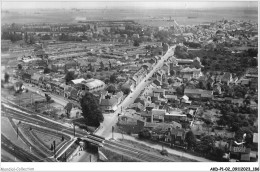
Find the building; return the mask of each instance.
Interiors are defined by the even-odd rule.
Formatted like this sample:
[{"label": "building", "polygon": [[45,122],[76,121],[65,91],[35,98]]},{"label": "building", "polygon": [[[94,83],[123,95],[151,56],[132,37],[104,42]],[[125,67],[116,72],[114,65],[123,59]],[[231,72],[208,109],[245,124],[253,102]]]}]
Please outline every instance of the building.
[{"label": "building", "polygon": [[211,99],[213,98],[213,91],[198,89],[190,89],[186,88],[184,91],[184,95],[188,96],[189,98],[198,99],[200,98]]},{"label": "building", "polygon": [[116,124],[124,130],[124,131],[134,133],[138,133],[143,129],[146,124],[146,122],[145,118],[144,118],[139,115],[134,112],[136,111],[126,111],[122,116],[121,114],[118,118],[118,123]]},{"label": "building", "polygon": [[112,98],[108,96],[107,95],[105,99],[101,99],[100,103],[100,107],[103,112],[115,112],[117,109],[117,100],[116,98]]},{"label": "building", "polygon": [[103,81],[96,79],[92,79],[94,78],[86,80],[82,78],[79,79],[71,80],[68,84],[80,90],[83,90],[91,92],[100,91],[104,89],[105,87],[105,83]]},{"label": "building", "polygon": [[192,77],[193,78],[197,79],[202,76],[202,74],[201,69],[192,68],[186,67],[188,68],[185,68],[181,70],[180,71],[181,76],[185,78],[191,78],[189,79],[188,79],[189,81]]}]

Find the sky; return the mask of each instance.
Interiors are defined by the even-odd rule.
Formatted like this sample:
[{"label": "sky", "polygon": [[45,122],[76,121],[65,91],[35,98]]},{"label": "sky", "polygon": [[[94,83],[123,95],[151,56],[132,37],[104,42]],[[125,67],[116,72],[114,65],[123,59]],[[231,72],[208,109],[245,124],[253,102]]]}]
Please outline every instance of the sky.
[{"label": "sky", "polygon": [[2,9],[41,9],[45,8],[50,9],[69,9],[73,8],[86,9],[105,9],[103,8],[111,9],[115,8],[122,9],[128,8],[151,9],[161,9],[165,8],[170,9],[201,9],[205,8],[224,7],[258,7],[258,1],[197,1],[191,0],[187,2],[179,1],[174,1],[164,0],[160,1],[148,0],[135,1],[125,0],[115,1],[109,0],[103,1],[99,0],[94,2],[94,1],[83,1],[81,0],[76,2],[71,0],[69,2],[68,0],[58,1],[42,0],[29,1],[23,0],[14,0],[16,1],[8,0],[2,0]]}]

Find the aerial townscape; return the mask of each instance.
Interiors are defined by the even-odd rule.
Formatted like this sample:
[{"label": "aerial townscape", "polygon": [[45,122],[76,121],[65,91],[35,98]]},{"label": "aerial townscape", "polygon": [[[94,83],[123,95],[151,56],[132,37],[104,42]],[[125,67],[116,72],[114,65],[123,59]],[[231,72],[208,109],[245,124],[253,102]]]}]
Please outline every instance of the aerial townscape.
[{"label": "aerial townscape", "polygon": [[133,9],[88,9],[80,8],[27,10],[2,9],[1,30],[1,162],[217,162],[258,162],[258,28],[257,7],[244,9],[235,8],[232,13],[227,9],[218,9],[211,11],[154,10],[144,12]]}]

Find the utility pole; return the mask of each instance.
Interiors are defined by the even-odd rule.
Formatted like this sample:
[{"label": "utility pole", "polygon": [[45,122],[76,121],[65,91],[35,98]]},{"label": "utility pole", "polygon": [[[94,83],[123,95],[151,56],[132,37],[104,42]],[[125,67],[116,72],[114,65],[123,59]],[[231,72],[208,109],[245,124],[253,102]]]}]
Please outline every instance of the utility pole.
[{"label": "utility pole", "polygon": [[74,136],[75,139],[75,125],[73,124]]},{"label": "utility pole", "polygon": [[114,139],[114,126],[112,126],[112,139]]},{"label": "utility pole", "polygon": [[54,139],[53,144],[54,154],[54,158],[56,158],[56,144]]}]

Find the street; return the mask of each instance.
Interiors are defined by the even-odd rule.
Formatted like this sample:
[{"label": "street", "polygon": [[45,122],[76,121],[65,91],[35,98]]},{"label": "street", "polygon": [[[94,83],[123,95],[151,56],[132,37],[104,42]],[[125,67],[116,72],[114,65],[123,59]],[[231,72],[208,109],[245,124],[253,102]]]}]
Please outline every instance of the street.
[{"label": "street", "polygon": [[172,46],[174,47],[170,47],[168,51],[166,53],[153,68],[147,75],[137,86],[134,91],[127,96],[124,101],[120,104],[115,112],[107,117],[104,114],[104,122],[102,123],[100,128],[95,134],[106,138],[110,138],[109,137],[112,132],[112,126],[113,126],[117,123],[118,113],[121,113],[121,107],[123,111],[124,110],[131,104],[132,104],[139,95],[144,88],[148,85],[148,82],[144,82],[147,80],[157,71],[157,69],[162,67],[164,63],[164,61],[174,54],[174,51],[176,46]]}]

